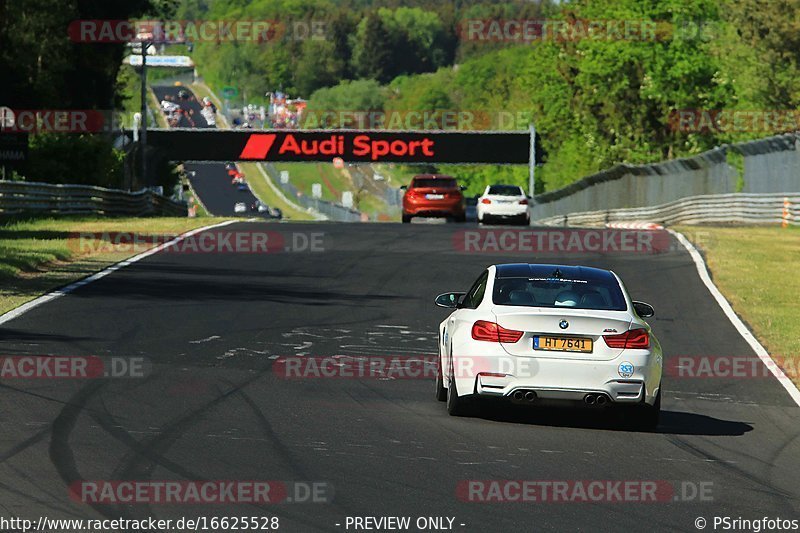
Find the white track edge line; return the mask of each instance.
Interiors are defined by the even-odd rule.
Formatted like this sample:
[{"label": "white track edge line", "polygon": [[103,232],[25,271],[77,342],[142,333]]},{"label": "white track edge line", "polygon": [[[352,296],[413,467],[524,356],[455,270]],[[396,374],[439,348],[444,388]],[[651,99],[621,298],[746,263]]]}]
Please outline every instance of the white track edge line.
[{"label": "white track edge line", "polygon": [[800,390],[773,359],[765,348],[755,337],[735,312],[730,304],[712,281],[706,264],[701,255],[691,242],[682,234],[669,228],[668,231],[678,239],[691,256],[701,279],[732,324],[778,381],[786,390],[794,401],[800,406]]},{"label": "white track edge line", "polygon": [[48,293],[0,315],[0,325],[16,318],[39,306],[56,299],[125,267],[157,253],[189,237],[201,232],[239,222],[235,220],[229,220],[219,223],[194,229],[180,235],[169,241],[130,258],[118,262],[107,267],[100,271]]}]

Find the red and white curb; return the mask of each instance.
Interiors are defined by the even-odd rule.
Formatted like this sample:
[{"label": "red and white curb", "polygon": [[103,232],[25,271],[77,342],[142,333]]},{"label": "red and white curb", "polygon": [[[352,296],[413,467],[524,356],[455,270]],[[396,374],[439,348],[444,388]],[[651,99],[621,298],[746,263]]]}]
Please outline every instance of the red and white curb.
[{"label": "red and white curb", "polygon": [[665,228],[663,226],[655,223],[649,222],[611,222],[606,224],[606,228],[621,229],[631,229],[654,230],[662,230]]}]

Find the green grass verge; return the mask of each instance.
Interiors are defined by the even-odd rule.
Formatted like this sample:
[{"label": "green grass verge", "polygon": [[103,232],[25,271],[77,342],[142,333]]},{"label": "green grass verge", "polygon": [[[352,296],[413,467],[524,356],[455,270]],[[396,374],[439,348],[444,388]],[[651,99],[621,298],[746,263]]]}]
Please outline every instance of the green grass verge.
[{"label": "green grass verge", "polygon": [[704,254],[715,283],[737,313],[753,330],[759,340],[778,361],[785,360],[787,373],[796,383],[800,384],[800,376],[797,371],[800,360],[800,304],[797,299],[800,294],[800,277],[797,273],[797,264],[800,259],[800,227],[783,228],[773,227],[708,227],[676,228],[689,238]]},{"label": "green grass verge", "polygon": [[295,208],[280,197],[266,181],[269,178],[264,176],[261,171],[255,163],[239,163],[239,167],[245,175],[250,188],[257,197],[268,205],[277,207],[281,209],[285,218],[298,221],[303,221],[314,220],[313,216],[304,210]]},{"label": "green grass verge", "polygon": [[124,218],[104,219],[93,217],[66,217],[57,219],[45,218],[10,222],[0,225],[0,314],[10,310],[45,293],[89,275],[119,261],[140,253],[144,249],[107,248],[94,252],[79,249],[71,235],[75,232],[128,232],[146,235],[179,234],[214,222],[209,219],[171,217],[157,218]]},{"label": "green grass verge", "polygon": [[[304,194],[308,196],[312,196],[312,185],[318,182],[322,187],[322,199],[341,203],[343,191],[352,191],[353,187],[348,177],[344,175],[342,171],[334,168],[332,163],[283,163],[274,165],[280,171],[288,171],[290,175],[290,182]],[[328,184],[335,189],[336,193],[332,192]]]}]

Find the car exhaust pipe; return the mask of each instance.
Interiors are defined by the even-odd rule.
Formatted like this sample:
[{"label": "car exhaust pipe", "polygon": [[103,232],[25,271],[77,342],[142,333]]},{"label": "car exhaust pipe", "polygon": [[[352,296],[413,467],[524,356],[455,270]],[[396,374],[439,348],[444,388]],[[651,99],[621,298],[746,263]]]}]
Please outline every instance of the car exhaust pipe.
[{"label": "car exhaust pipe", "polygon": [[513,393],[513,399],[516,401],[521,402],[525,398],[525,394],[522,391],[518,390]]},{"label": "car exhaust pipe", "polygon": [[596,400],[596,404],[600,406],[605,405],[607,402],[608,401],[605,395],[598,395]]},{"label": "car exhaust pipe", "polygon": [[536,393],[532,391],[529,391],[524,394],[524,398],[527,402],[531,403],[535,401],[537,397]]},{"label": "car exhaust pipe", "polygon": [[596,403],[597,399],[595,395],[593,394],[587,394],[584,398],[585,403],[588,405],[593,405]]}]

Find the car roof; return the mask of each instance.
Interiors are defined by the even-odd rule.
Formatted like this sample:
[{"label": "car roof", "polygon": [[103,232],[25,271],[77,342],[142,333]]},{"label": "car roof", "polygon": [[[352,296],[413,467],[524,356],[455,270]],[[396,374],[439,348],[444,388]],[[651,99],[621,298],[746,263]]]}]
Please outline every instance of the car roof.
[{"label": "car roof", "polygon": [[568,279],[599,280],[615,280],[613,273],[607,270],[583,266],[548,264],[540,264],[515,263],[511,264],[503,264],[495,265],[496,271],[495,277],[500,279],[505,278],[517,278],[524,277],[529,278],[556,277],[560,277]]}]

